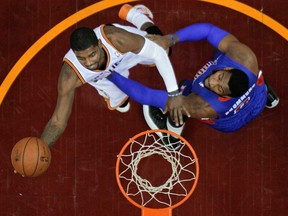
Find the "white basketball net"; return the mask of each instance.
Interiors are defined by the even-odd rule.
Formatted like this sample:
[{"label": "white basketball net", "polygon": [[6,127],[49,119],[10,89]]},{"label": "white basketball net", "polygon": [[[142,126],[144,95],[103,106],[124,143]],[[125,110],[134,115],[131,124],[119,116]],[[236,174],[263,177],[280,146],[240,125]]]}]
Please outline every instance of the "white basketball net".
[{"label": "white basketball net", "polygon": [[[196,161],[191,152],[186,146],[185,142],[179,141],[180,147],[176,150],[168,147],[173,144],[170,144],[165,146],[160,138],[156,134],[146,133],[143,143],[136,140],[131,140],[131,144],[120,158],[120,163],[123,168],[121,172],[119,170],[119,177],[121,182],[125,182],[125,188],[123,188],[128,196],[132,197],[139,196],[141,197],[141,205],[145,206],[153,201],[161,204],[165,206],[169,206],[173,205],[173,197],[180,197],[187,196],[190,188],[186,189],[184,185],[187,182],[196,180],[195,167],[195,163]],[[143,178],[137,174],[138,166],[141,160],[155,154],[160,155],[171,164],[172,173],[165,183],[159,186],[153,186],[149,180]],[[165,199],[159,199],[159,194],[161,197],[165,196]],[[185,155],[189,153],[191,154],[189,156]],[[173,190],[177,187],[177,191]]]}]

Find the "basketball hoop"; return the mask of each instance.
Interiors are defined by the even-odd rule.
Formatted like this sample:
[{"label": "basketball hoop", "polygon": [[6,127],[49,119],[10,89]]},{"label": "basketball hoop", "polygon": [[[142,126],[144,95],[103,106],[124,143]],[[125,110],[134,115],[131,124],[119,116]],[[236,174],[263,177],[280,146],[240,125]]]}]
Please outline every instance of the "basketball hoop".
[{"label": "basketball hoop", "polygon": [[[117,158],[116,167],[116,175],[117,183],[122,193],[129,202],[142,210],[142,216],[172,216],[172,210],[185,202],[192,194],[196,187],[199,175],[199,166],[197,157],[195,152],[191,145],[182,137],[172,132],[165,130],[149,130],[138,134],[131,138],[122,148]],[[166,143],[171,135],[178,138],[177,146],[177,150],[174,149],[175,143]],[[159,138],[157,134],[162,133],[163,137]]]}]

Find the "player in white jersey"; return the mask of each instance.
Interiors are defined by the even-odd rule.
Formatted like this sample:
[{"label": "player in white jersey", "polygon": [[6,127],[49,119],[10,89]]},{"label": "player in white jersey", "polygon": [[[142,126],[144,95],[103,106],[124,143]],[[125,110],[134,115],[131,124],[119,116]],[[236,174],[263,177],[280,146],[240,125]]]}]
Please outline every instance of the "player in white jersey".
[{"label": "player in white jersey", "polygon": [[[71,48],[65,56],[58,81],[58,94],[57,103],[54,112],[46,125],[41,137],[50,148],[63,133],[65,129],[72,110],[75,90],[86,82],[96,88],[99,94],[104,97],[110,109],[116,109],[123,112],[129,110],[129,104],[127,101],[128,96],[126,95],[111,82],[105,78],[115,71],[126,77],[129,77],[129,69],[138,64],[155,64],[164,81],[167,91],[173,95],[178,93],[178,86],[172,65],[165,50],[150,40],[144,37],[147,33],[154,34],[161,34],[161,31],[156,27],[151,19],[153,16],[150,10],[143,5],[133,7],[129,5],[123,5],[119,12],[120,18],[130,21],[135,21],[139,24],[138,29],[133,27],[123,26],[117,24],[111,25],[102,25],[94,30],[86,27],[82,27],[77,29],[71,34],[70,41]],[[180,109],[179,97],[172,97],[167,101],[176,111]]]},{"label": "player in white jersey", "polygon": [[[130,76],[129,75],[129,69],[139,64],[144,64],[152,65],[154,64],[154,60],[132,52],[126,52],[124,53],[118,50],[115,46],[111,46],[111,43],[105,33],[104,28],[108,25],[102,25],[94,29],[96,35],[101,44],[102,48],[106,51],[105,55],[107,55],[107,60],[103,69],[96,69],[95,65],[89,66],[87,68],[81,64],[77,57],[72,49],[68,51],[64,58],[64,62],[71,66],[77,74],[82,83],[87,83],[95,87],[99,94],[105,98],[109,109],[114,110],[115,108],[122,111],[123,109],[116,108],[123,103],[127,99],[127,95],[122,92],[118,88],[105,78],[114,70],[119,71],[120,74],[126,77]],[[139,30],[129,26],[124,26],[117,24],[112,24],[117,28],[143,36],[147,35],[147,32]],[[80,31],[92,31],[84,28],[77,29]]]}]

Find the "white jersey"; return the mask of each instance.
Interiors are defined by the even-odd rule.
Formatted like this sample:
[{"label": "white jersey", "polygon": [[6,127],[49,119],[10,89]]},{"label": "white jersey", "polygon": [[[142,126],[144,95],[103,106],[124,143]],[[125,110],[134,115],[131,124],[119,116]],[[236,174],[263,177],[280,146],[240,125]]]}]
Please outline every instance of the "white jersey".
[{"label": "white jersey", "polygon": [[[122,91],[106,78],[112,71],[116,71],[125,77],[129,77],[129,69],[139,64],[154,64],[154,62],[150,59],[142,57],[131,52],[123,53],[119,51],[114,47],[106,36],[103,30],[104,24],[94,29],[94,31],[96,34],[97,38],[101,40],[103,49],[106,52],[107,58],[106,68],[103,70],[92,71],[84,67],[78,60],[72,49],[69,50],[64,57],[64,61],[70,65],[76,73],[79,78],[83,83],[87,83],[91,85],[97,89],[98,93],[108,100],[108,106],[110,109],[114,109],[120,105],[128,97]],[[148,33],[145,32],[129,26],[124,26],[117,24],[112,24],[115,26],[126,30],[133,33],[144,36]]]}]

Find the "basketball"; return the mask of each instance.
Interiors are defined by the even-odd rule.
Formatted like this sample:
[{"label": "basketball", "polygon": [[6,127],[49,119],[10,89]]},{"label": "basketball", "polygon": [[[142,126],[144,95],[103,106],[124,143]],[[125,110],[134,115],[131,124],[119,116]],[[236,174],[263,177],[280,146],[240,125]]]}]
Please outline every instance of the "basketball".
[{"label": "basketball", "polygon": [[20,174],[24,177],[35,177],[40,175],[44,173],[48,168],[50,164],[51,160],[51,153],[49,148],[44,142],[44,141],[36,137],[26,137],[17,142],[14,146],[11,153],[11,162],[16,172]]}]

